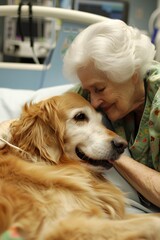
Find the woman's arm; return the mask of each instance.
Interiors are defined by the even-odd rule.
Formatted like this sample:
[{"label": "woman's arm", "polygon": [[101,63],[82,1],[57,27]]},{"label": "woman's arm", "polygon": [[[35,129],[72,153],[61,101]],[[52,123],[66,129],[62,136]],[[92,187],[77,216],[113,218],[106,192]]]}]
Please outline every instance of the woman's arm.
[{"label": "woman's arm", "polygon": [[117,170],[133,187],[148,200],[155,205],[159,207],[160,207],[160,173],[140,163],[125,155],[122,155],[118,160],[114,162],[114,166]]}]

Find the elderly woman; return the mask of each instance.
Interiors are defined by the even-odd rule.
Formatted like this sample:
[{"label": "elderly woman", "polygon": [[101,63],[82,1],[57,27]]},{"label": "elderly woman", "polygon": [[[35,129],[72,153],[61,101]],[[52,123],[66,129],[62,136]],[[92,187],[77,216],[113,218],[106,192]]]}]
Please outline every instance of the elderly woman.
[{"label": "elderly woman", "polygon": [[115,132],[127,139],[129,146],[131,157],[123,155],[119,160],[114,163],[114,166],[121,175],[136,189],[143,204],[147,206],[155,205],[160,208],[160,113],[160,64],[154,61],[155,49],[149,38],[138,30],[127,25],[123,22],[119,20],[113,20],[109,20],[91,25],[80,33],[75,39],[69,48],[64,58],[64,74],[70,79],[79,79],[81,84],[74,90],[90,100],[91,103],[95,109],[99,109],[104,112],[111,122]]}]

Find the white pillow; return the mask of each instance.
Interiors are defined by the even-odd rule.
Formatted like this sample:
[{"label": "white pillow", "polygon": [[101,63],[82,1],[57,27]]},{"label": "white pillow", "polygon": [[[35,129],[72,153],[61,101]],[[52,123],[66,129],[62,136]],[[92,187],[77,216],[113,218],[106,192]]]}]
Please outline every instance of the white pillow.
[{"label": "white pillow", "polygon": [[59,95],[73,87],[73,84],[65,84],[67,85],[63,85],[46,88],[41,89],[37,90],[32,90],[14,89],[4,88],[0,88],[0,122],[3,121],[11,119],[16,118],[20,115],[21,110],[24,103],[32,101],[37,102],[44,99],[52,96]]},{"label": "white pillow", "polygon": [[32,100],[35,102],[37,102],[50,97],[54,96],[59,95],[65,92],[73,87],[73,84],[68,84],[66,85],[57,86],[46,88],[40,89],[36,91],[35,92],[33,96],[32,95]]}]

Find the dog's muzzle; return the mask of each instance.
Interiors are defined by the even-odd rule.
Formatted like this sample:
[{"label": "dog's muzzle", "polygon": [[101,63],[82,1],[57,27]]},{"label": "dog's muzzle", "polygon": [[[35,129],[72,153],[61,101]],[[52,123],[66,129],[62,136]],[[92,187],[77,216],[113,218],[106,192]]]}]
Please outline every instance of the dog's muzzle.
[{"label": "dog's muzzle", "polygon": [[118,136],[116,136],[111,142],[111,148],[110,152],[107,157],[107,159],[93,159],[87,156],[82,150],[77,147],[76,148],[76,153],[79,158],[85,162],[90,164],[94,166],[101,166],[107,169],[109,169],[114,166],[113,165],[112,162],[113,162],[119,158],[120,156],[124,151],[128,144],[127,143],[124,139]]}]

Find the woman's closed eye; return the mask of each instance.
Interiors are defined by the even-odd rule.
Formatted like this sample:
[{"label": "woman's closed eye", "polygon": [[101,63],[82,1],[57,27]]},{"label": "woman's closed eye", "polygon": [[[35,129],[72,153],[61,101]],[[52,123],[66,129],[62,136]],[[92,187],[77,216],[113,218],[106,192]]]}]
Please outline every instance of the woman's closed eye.
[{"label": "woman's closed eye", "polygon": [[104,91],[105,87],[99,88],[95,87],[94,90],[95,93],[99,93]]}]

